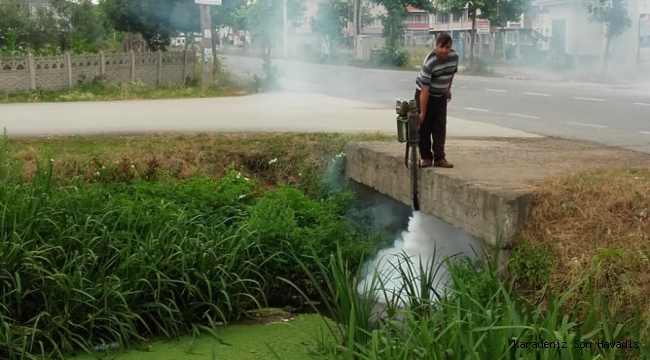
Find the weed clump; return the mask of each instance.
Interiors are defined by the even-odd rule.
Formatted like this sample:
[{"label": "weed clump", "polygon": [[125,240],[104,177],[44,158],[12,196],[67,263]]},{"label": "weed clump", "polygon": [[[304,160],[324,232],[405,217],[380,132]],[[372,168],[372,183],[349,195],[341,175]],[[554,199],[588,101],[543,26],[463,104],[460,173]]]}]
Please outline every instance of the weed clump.
[{"label": "weed clump", "polygon": [[[540,182],[529,221],[521,233],[527,240],[516,249],[519,259],[528,259],[513,265],[521,287],[534,288],[538,296],[543,296],[544,285],[549,282],[556,291],[564,291],[572,287],[586,276],[590,280],[581,283],[578,293],[592,293],[607,300],[604,308],[597,304],[599,313],[610,313],[618,322],[634,321],[638,308],[646,322],[650,317],[650,274],[649,270],[650,239],[650,171],[646,168],[631,168],[588,171],[557,177]],[[531,276],[536,277],[539,281],[529,281]],[[534,249],[545,249],[543,254]],[[577,302],[578,298],[574,296],[571,301]]]},{"label": "weed clump", "polygon": [[115,342],[129,348],[155,337],[171,338],[206,330],[215,335],[216,323],[227,323],[247,317],[250,310],[266,306],[271,299],[287,300],[288,286],[277,286],[277,276],[289,277],[304,285],[307,279],[292,262],[293,256],[301,253],[305,244],[318,248],[320,256],[326,256],[338,242],[346,243],[347,254],[354,263],[368,249],[374,249],[376,238],[359,236],[345,217],[345,210],[352,198],[344,194],[313,200],[291,186],[268,189],[255,177],[231,167],[220,177],[198,176],[178,180],[161,173],[159,160],[153,157],[142,164],[123,158],[114,163],[92,160],[92,177],[80,176],[62,181],[55,176],[55,160],[50,160],[44,168],[38,161],[27,183],[19,166],[11,161],[2,163],[0,173],[5,185],[0,192],[0,204],[3,209],[0,219],[0,329],[0,357],[10,359],[51,357],[62,358],[77,351],[91,352],[94,345]]}]

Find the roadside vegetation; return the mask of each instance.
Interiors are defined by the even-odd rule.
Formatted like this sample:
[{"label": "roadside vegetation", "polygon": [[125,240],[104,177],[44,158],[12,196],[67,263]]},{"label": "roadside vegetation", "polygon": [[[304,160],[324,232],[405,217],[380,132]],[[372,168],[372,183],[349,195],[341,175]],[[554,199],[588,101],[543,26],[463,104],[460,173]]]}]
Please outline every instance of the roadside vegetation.
[{"label": "roadside vegetation", "polygon": [[202,64],[197,64],[195,75],[187,77],[184,84],[175,84],[151,87],[139,82],[133,82],[118,84],[113,84],[102,77],[98,76],[83,81],[79,81],[78,85],[71,89],[61,90],[35,90],[31,91],[0,94],[0,103],[68,102],[87,101],[105,101],[128,100],[160,99],[195,98],[241,96],[262,91],[271,90],[275,84],[276,78],[270,70],[265,72],[265,76],[252,78],[238,78],[222,66],[217,57],[213,71],[215,84],[208,87],[203,87],[200,81],[202,68]]},{"label": "roadside vegetation", "polygon": [[[517,284],[519,292],[536,301],[544,301],[546,287],[561,291],[570,287],[576,287],[576,292],[568,296],[567,301],[579,308],[582,315],[594,310],[600,316],[610,316],[613,323],[639,321],[647,325],[650,318],[650,196],[650,170],[646,168],[618,168],[579,173],[551,179],[540,182],[531,218],[521,233],[521,245],[514,253],[511,266],[519,276]],[[578,294],[595,294],[599,299],[594,304],[595,310],[587,303],[582,303]]]},{"label": "roadside vegetation", "polygon": [[[373,316],[378,294],[357,292],[364,262],[392,242],[392,234],[370,226],[372,218],[341,176],[346,157],[340,152],[347,141],[387,141],[383,135],[300,134],[222,135],[198,134],[118,137],[69,137],[45,139],[3,139],[0,172],[5,185],[0,193],[2,236],[0,243],[0,329],[0,357],[12,359],[62,358],[92,356],[96,345],[118,343],[125,359],[154,359],[182,339],[182,352],[216,359],[227,353],[234,360],[243,353],[268,358],[294,359],[299,348],[303,358],[356,359],[411,359],[498,358],[629,359],[648,358],[647,265],[649,174],[647,170],[589,172],[551,180],[541,184],[531,223],[522,235],[527,241],[513,251],[510,280],[498,279],[492,261],[485,267],[459,259],[450,259],[452,281],[446,294],[429,294],[437,267],[404,264],[402,275],[406,280],[401,295],[412,304],[406,310],[389,301],[384,319]],[[255,345],[236,335],[250,322],[277,327],[276,340],[267,331]],[[267,320],[259,320],[267,307],[284,309]],[[319,322],[313,322],[314,315],[296,315],[296,311],[318,313]],[[308,336],[289,341],[291,330]],[[421,283],[413,280],[422,272]]]}]

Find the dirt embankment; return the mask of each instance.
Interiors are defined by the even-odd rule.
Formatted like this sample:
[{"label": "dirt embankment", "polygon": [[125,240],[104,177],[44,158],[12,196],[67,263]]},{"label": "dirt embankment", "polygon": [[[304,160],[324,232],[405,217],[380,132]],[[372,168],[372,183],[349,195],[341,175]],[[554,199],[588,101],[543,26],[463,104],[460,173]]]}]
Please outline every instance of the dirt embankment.
[{"label": "dirt embankment", "polygon": [[521,290],[533,299],[542,296],[544,286],[548,284],[560,292],[566,291],[581,280],[586,280],[576,289],[573,301],[593,290],[606,301],[598,306],[601,311],[606,307],[618,321],[634,319],[637,304],[643,317],[650,320],[650,155],[603,146],[599,144],[553,138],[450,138],[446,150],[449,160],[457,165],[454,169],[437,169],[433,170],[464,178],[476,184],[498,189],[525,189],[534,192],[534,202],[526,224],[520,232],[519,240],[511,257],[511,273],[518,275]]}]

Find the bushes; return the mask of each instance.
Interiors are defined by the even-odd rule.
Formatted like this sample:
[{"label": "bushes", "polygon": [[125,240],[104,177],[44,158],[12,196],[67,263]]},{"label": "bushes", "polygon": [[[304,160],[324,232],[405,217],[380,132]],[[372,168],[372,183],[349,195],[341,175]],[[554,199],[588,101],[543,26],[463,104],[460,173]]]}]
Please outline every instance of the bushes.
[{"label": "bushes", "polygon": [[[436,287],[433,274],[443,265],[420,266],[416,259],[409,261],[406,254],[400,254],[399,276],[404,280],[404,286],[397,289],[397,294],[388,297],[387,304],[383,304],[385,318],[369,321],[382,306],[372,292],[357,293],[359,280],[355,275],[358,270],[350,266],[339,251],[338,256],[311,259],[315,266],[296,258],[303,270],[311,276],[323,276],[327,281],[316,290],[324,294],[327,310],[337,321],[336,327],[330,327],[331,333],[340,341],[336,344],[326,343],[320,344],[333,359],[377,360],[384,359],[483,359],[494,358],[496,353],[501,359],[612,359],[649,358],[650,352],[646,345],[650,325],[639,320],[618,325],[609,313],[601,316],[593,309],[601,300],[584,293],[578,294],[590,309],[582,322],[575,322],[582,306],[571,306],[567,299],[579,288],[575,286],[564,294],[548,293],[547,301],[533,304],[513,296],[512,287],[497,280],[494,270],[483,271],[473,263],[449,261],[451,280],[445,296],[425,298],[417,294],[420,280],[424,289]],[[397,297],[408,297],[410,305],[406,307],[396,306]],[[369,289],[381,288],[381,280],[377,275]]]},{"label": "bushes", "polygon": [[[313,201],[289,186],[267,191],[256,181],[232,170],[221,179],[197,178],[174,182],[147,175],[148,181],[126,176],[101,176],[90,183],[74,180],[64,187],[54,180],[51,167],[38,170],[30,184],[2,169],[6,183],[0,191],[1,218],[0,261],[0,358],[19,359],[46,356],[60,357],[78,350],[89,351],[94,344],[116,342],[129,347],[150,336],[175,337],[218,322],[225,322],[244,316],[249,309],[265,305],[267,296],[283,289],[274,286],[276,275],[289,276],[303,285],[305,277],[296,266],[290,266],[292,257],[306,243],[326,253],[340,240],[352,242],[355,232],[343,215],[345,203],[325,200]],[[347,246],[353,259],[372,243],[359,238],[356,244]]]},{"label": "bushes", "polygon": [[128,346],[147,336],[177,336],[192,330],[192,326],[235,318],[264,298],[264,278],[257,269],[270,257],[254,242],[243,241],[249,235],[226,223],[227,218],[217,210],[232,205],[234,198],[249,188],[232,177],[220,182],[191,181],[174,186],[162,183],[108,184],[99,183],[65,188],[49,188],[37,180],[31,185],[16,185],[5,188],[0,200],[5,210],[2,217],[3,238],[0,242],[0,302],[4,307],[0,321],[4,335],[0,340],[0,358],[21,358],[23,350],[32,355],[61,355],[80,348],[86,350],[95,343],[116,341]]},{"label": "bushes", "polygon": [[377,60],[380,65],[387,65],[401,67],[408,65],[409,61],[409,53],[406,49],[402,49],[395,46],[385,45],[387,46],[382,47],[378,53]]}]

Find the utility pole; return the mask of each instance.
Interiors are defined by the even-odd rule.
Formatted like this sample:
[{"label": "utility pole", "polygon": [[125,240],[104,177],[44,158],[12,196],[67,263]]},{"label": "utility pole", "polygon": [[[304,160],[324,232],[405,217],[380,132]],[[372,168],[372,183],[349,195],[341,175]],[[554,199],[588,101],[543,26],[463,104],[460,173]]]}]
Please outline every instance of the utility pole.
[{"label": "utility pole", "polygon": [[214,62],[214,56],[212,50],[212,38],[211,15],[211,6],[216,5],[221,5],[221,0],[195,0],[195,4],[200,5],[201,40],[202,54],[202,87],[206,88],[214,84],[213,70]]},{"label": "utility pole", "polygon": [[355,0],[353,1],[354,11],[354,15],[353,13],[354,18],[352,20],[352,25],[354,28],[354,38],[356,39],[359,34],[359,26],[358,22],[359,18],[359,0]]},{"label": "utility pole", "polygon": [[353,45],[354,53],[353,51],[354,57],[355,59],[359,58],[358,51],[357,40],[358,34],[359,36],[358,25],[358,7],[357,5],[360,0],[353,0]]},{"label": "utility pole", "polygon": [[287,4],[287,0],[283,0],[283,57],[286,59],[288,56],[288,23]]}]

